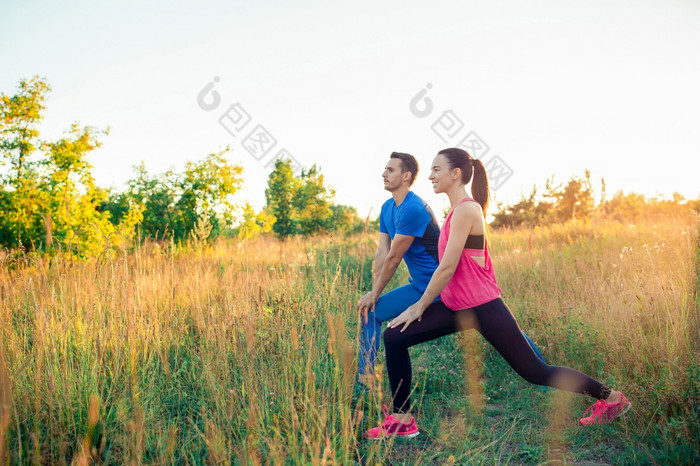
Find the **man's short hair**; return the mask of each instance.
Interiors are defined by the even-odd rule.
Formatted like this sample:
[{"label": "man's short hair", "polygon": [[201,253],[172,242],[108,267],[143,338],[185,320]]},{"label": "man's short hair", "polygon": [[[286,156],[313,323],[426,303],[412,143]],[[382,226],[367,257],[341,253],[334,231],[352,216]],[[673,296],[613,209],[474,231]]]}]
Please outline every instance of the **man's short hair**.
[{"label": "man's short hair", "polygon": [[400,160],[401,169],[402,173],[407,171],[411,173],[411,179],[409,183],[409,187],[413,184],[416,178],[419,169],[418,164],[415,158],[411,155],[407,153],[392,152],[389,158],[395,158]]}]

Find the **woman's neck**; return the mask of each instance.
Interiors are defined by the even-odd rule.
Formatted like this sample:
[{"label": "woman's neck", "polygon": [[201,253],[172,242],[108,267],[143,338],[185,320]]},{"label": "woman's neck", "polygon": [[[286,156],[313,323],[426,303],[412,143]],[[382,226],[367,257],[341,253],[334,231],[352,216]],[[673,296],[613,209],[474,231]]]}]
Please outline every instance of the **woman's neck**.
[{"label": "woman's neck", "polygon": [[468,197],[464,185],[459,185],[447,191],[447,194],[450,200],[451,208],[453,208],[462,200],[467,197]]}]

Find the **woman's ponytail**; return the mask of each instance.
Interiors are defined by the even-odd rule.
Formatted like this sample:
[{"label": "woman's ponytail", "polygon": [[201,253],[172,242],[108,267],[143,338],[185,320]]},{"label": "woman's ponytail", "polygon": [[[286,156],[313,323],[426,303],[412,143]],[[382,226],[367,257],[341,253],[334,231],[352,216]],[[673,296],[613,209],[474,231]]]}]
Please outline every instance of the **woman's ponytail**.
[{"label": "woman's ponytail", "polygon": [[481,205],[484,217],[486,216],[486,214],[490,198],[488,178],[483,163],[478,159],[472,159],[473,171],[472,187],[471,190],[473,198]]}]

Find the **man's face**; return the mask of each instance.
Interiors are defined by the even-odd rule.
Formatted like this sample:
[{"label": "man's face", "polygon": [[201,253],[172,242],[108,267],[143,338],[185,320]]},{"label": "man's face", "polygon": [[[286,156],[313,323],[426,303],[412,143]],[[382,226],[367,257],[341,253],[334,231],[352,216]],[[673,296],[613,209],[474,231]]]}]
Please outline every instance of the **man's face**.
[{"label": "man's face", "polygon": [[409,172],[402,173],[401,168],[401,159],[391,158],[388,162],[382,175],[384,183],[384,189],[390,192],[392,192],[399,188],[404,180],[411,176]]}]

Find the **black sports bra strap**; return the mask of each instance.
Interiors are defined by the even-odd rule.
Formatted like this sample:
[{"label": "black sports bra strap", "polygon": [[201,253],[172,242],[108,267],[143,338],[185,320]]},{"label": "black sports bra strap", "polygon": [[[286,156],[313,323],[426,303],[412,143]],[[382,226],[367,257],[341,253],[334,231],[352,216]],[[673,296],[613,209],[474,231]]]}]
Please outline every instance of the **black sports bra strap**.
[{"label": "black sports bra strap", "polygon": [[464,249],[484,249],[484,235],[469,235],[465,243]]}]

